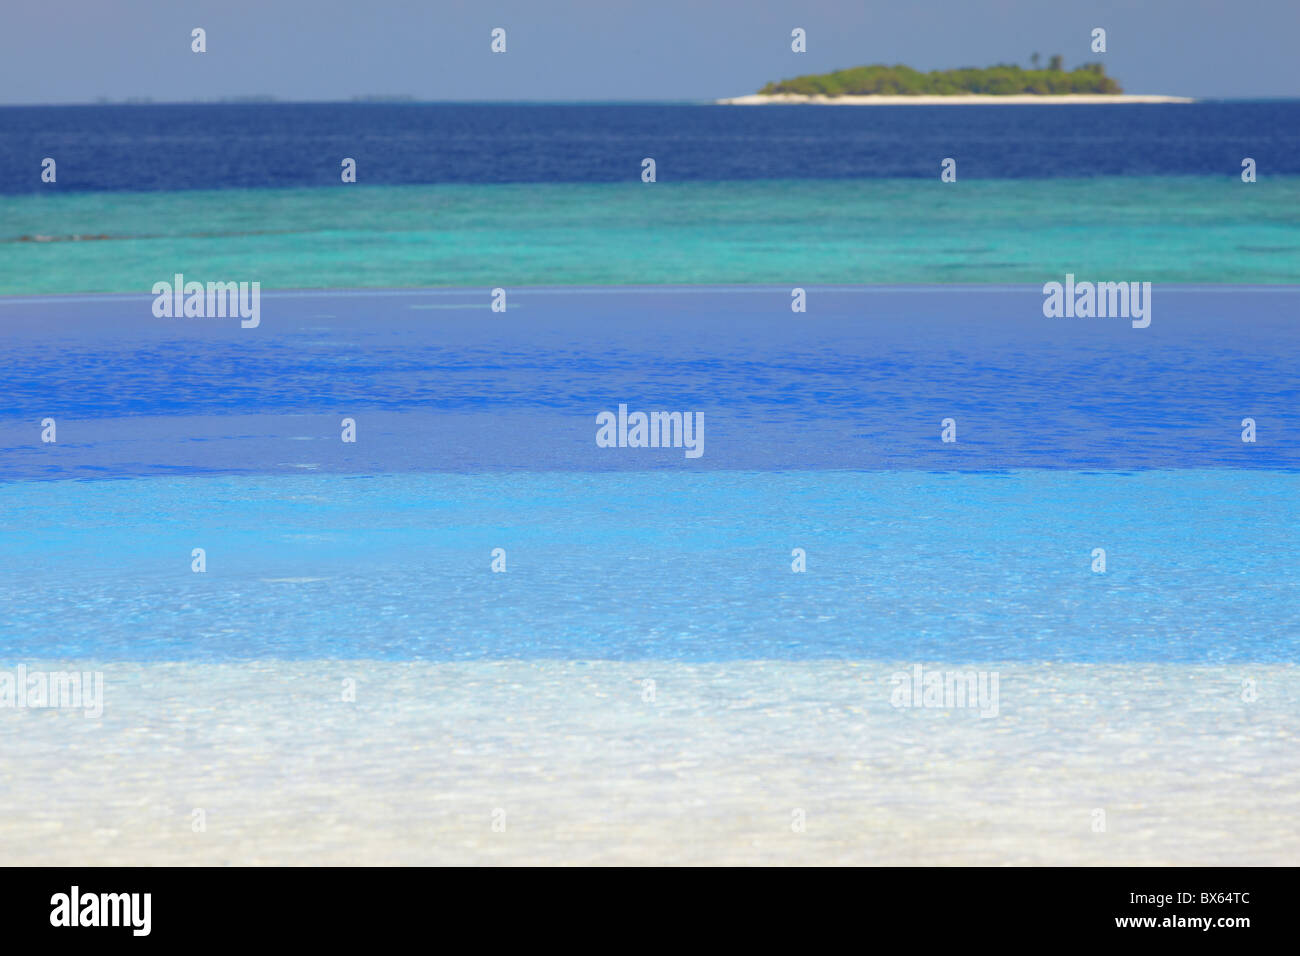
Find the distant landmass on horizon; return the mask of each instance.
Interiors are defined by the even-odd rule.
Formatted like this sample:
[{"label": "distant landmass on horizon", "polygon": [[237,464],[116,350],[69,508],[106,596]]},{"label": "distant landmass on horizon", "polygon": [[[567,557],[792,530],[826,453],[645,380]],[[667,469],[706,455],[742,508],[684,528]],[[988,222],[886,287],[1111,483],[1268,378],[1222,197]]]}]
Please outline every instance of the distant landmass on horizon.
[{"label": "distant landmass on horizon", "polygon": [[966,67],[925,73],[903,65],[871,65],[819,74],[809,74],[766,84],[757,94],[718,101],[729,104],[820,102],[935,102],[950,98],[955,102],[1034,102],[1042,98],[1071,102],[1191,102],[1183,97],[1125,95],[1119,83],[1107,75],[1101,63],[1088,63],[1066,72],[1061,55],[1052,55],[1046,68],[1037,68],[1038,54],[1034,55],[1034,68],[1026,70],[1015,64],[1000,64],[986,68]]},{"label": "distant landmass on horizon", "polygon": [[1114,79],[1108,76],[1100,63],[1088,63],[1066,73],[1061,55],[1050,57],[1047,68],[1025,70],[1015,64],[1001,64],[986,68],[967,67],[924,73],[903,65],[871,65],[819,74],[809,74],[767,85],[757,92],[761,95],[788,93],[810,95],[949,95],[974,94],[1001,95],[1024,94],[1050,95],[1071,94],[1122,94],[1124,89]]}]

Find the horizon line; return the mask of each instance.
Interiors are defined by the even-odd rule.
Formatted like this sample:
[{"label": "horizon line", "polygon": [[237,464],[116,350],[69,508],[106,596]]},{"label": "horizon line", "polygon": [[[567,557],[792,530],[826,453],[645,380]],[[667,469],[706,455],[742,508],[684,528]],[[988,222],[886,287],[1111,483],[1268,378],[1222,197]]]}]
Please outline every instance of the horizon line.
[{"label": "horizon line", "polygon": [[[233,96],[215,99],[170,100],[145,97],[132,97],[114,100],[105,99],[28,103],[0,103],[0,108],[116,107],[127,106],[206,106],[335,105],[359,106],[370,105],[460,105],[473,106],[496,105],[589,105],[602,106],[625,105],[727,105],[720,101],[736,97],[616,99],[423,99],[397,94],[390,95],[372,94],[347,98],[301,99],[282,99],[269,95]],[[1300,102],[1300,93],[1291,95],[1202,96],[1188,97],[1198,102]],[[1045,104],[1057,97],[1053,94],[1041,94]],[[1116,96],[1148,95],[1125,93]],[[760,94],[739,94],[739,96],[751,96]]]}]

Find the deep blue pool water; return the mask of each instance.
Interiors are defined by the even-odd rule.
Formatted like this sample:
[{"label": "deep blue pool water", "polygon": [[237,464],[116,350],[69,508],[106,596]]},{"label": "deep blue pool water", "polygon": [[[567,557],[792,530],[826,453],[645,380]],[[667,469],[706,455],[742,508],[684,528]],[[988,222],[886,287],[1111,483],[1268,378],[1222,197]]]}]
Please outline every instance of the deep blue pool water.
[{"label": "deep blue pool water", "polygon": [[[234,319],[156,319],[148,296],[0,299],[0,326],[8,346],[0,357],[0,478],[122,477],[147,475],[537,471],[900,469],[980,471],[1032,468],[1112,470],[1228,467],[1295,470],[1300,464],[1300,432],[1290,411],[1300,405],[1300,289],[1154,287],[1149,328],[1118,318],[1044,318],[1041,289],[1022,287],[809,288],[807,313],[791,313],[789,288],[511,290],[506,313],[490,312],[488,290],[264,296],[260,327],[246,330]],[[705,425],[703,456],[687,460],[683,450],[597,447],[596,415],[622,405],[636,411],[701,412]],[[56,419],[58,444],[41,443],[41,420]],[[357,422],[357,442],[341,442],[341,421]],[[954,420],[957,442],[941,442],[942,421]],[[1256,442],[1241,441],[1245,418],[1256,421]]]}]

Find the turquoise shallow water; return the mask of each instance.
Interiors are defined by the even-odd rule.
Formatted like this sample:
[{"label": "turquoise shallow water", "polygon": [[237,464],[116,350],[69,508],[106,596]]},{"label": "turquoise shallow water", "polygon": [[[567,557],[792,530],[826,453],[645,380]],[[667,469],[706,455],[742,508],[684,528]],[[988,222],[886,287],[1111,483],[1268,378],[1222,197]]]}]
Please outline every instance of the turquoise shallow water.
[{"label": "turquoise shallow water", "polygon": [[1151,282],[1300,283],[1300,177],[1266,177],[1251,185],[1229,176],[1032,180],[780,180],[729,182],[365,186],[140,193],[114,192],[0,197],[0,295],[105,291],[142,292],[175,273],[262,282],[264,288],[303,288],[744,283],[886,283],[1041,282],[1068,272]]},{"label": "turquoise shallow water", "polygon": [[[1300,567],[1294,559],[1300,474],[1221,469],[1092,474],[1038,470],[1000,474],[904,472],[660,472],[457,475],[195,477],[0,483],[0,661],[70,657],[136,660],[326,659],[453,660],[534,659],[672,660],[860,659],[1214,663],[1300,661]],[[206,572],[191,571],[192,548],[206,549]],[[1092,571],[1094,548],[1107,551],[1106,573]],[[806,550],[807,571],[792,571],[794,548]],[[495,548],[505,550],[505,573],[490,570]]]}]

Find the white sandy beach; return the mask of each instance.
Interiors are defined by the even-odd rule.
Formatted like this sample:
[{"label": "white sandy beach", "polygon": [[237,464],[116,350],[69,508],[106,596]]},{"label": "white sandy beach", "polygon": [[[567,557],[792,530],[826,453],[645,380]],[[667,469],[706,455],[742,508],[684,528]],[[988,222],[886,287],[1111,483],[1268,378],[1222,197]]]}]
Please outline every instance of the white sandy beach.
[{"label": "white sandy beach", "polygon": [[[896,709],[889,702],[893,662],[580,663],[558,662],[385,663],[348,661],[240,664],[105,664],[106,709],[98,721],[72,711],[0,710],[0,864],[78,865],[197,864],[1290,864],[1300,855],[1300,667],[1002,664],[999,715],[985,719],[974,710]],[[1257,680],[1258,700],[1242,701],[1241,678]],[[341,701],[343,679],[357,680],[356,703]],[[206,830],[193,830],[194,809],[206,812]],[[1098,808],[1106,811],[1106,832],[1092,830]],[[805,812],[805,832],[792,829],[795,809]],[[87,669],[85,661],[28,665]],[[645,700],[646,679],[655,680],[654,701]]]},{"label": "white sandy beach", "polygon": [[1196,102],[1192,98],[1162,95],[1100,94],[1072,94],[1050,95],[1026,94],[1002,95],[969,94],[951,95],[856,95],[830,96],[781,93],[768,95],[753,94],[715,100],[718,105],[788,105],[793,104],[881,106],[888,105],[1043,105],[1074,104],[1078,105],[1188,103]]}]

